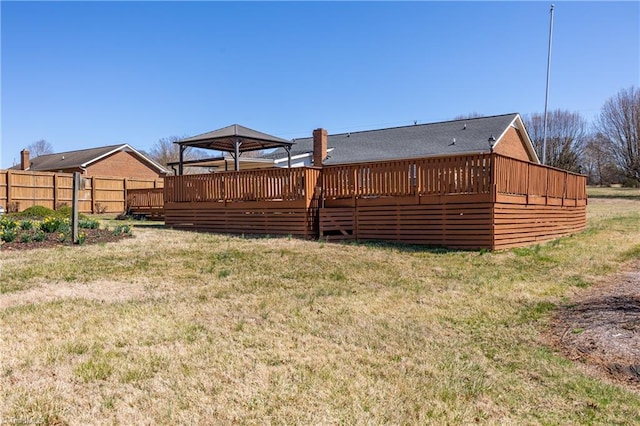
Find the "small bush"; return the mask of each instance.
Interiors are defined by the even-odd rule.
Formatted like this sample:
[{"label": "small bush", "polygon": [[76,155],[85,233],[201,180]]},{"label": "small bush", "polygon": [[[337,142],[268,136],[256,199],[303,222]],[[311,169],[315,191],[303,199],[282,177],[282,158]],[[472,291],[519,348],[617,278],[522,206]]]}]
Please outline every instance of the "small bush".
[{"label": "small bush", "polygon": [[32,241],[32,237],[31,235],[27,233],[23,233],[21,236],[21,242],[24,243],[28,243]]},{"label": "small bush", "polygon": [[0,229],[14,229],[19,225],[16,221],[11,218],[7,216],[3,216],[0,220]]},{"label": "small bush", "polygon": [[113,233],[113,235],[131,235],[131,229],[130,225],[126,224],[124,225],[118,225],[114,228]]},{"label": "small bush", "polygon": [[107,212],[107,206],[100,203],[96,203],[95,206],[95,210],[97,214],[103,214]]},{"label": "small bush", "polygon": [[4,242],[13,242],[16,238],[16,231],[12,228],[10,229],[6,228],[0,230],[0,240]]},{"label": "small bush", "polygon": [[6,212],[9,213],[15,213],[19,212],[20,206],[18,202],[10,202],[12,203],[8,203],[7,206]]},{"label": "small bush", "polygon": [[37,242],[40,242],[45,241],[46,237],[46,235],[44,231],[40,230],[38,230],[33,237],[33,240]]},{"label": "small bush", "polygon": [[79,219],[78,224],[79,228],[90,229],[98,229],[99,227],[99,221],[98,221],[94,219],[85,218],[83,219]]},{"label": "small bush", "polygon": [[72,213],[72,208],[69,206],[64,205],[57,210],[56,209],[55,215],[61,217],[71,217]]},{"label": "small bush", "polygon": [[29,220],[24,220],[20,222],[20,228],[23,230],[29,230],[33,228],[33,221]]},{"label": "small bush", "polygon": [[41,230],[47,233],[52,233],[58,231],[64,232],[69,226],[68,219],[64,219],[59,217],[46,217],[39,226]]},{"label": "small bush", "polygon": [[56,213],[52,209],[42,206],[33,206],[26,209],[22,212],[16,215],[20,217],[31,218],[44,218],[50,216],[52,216]]}]

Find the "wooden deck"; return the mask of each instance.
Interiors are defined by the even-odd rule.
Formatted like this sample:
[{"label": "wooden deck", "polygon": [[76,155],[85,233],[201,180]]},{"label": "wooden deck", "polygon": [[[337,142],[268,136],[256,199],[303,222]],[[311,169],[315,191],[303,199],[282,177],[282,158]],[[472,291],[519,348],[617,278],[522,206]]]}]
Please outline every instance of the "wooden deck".
[{"label": "wooden deck", "polygon": [[146,216],[144,217],[155,220],[164,220],[164,188],[152,188],[150,189],[139,189],[127,190],[126,197],[126,212],[129,214]]},{"label": "wooden deck", "polygon": [[305,238],[321,238],[331,241],[354,240],[377,240],[470,249],[496,249],[527,245],[582,231],[586,225],[586,177],[572,173],[513,159],[496,154],[479,154],[329,166],[318,168],[275,169],[167,177],[165,181],[165,205],[166,225],[178,228],[241,234],[293,235]]},{"label": "wooden deck", "polygon": [[320,170],[311,168],[297,168],[293,169],[267,169],[256,171],[227,172],[203,175],[188,175],[167,177],[165,181],[165,224],[175,228],[239,234],[290,235],[305,238],[316,238],[318,234],[318,188]]}]

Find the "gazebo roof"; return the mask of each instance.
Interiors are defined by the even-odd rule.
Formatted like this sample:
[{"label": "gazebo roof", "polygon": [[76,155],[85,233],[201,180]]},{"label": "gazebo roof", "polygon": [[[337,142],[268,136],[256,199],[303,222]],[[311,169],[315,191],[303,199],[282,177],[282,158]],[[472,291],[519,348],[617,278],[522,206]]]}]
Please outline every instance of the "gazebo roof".
[{"label": "gazebo roof", "polygon": [[290,148],[294,143],[291,141],[280,138],[245,127],[237,124],[234,124],[223,128],[199,135],[177,141],[181,146],[185,146],[215,150],[234,153],[236,149],[236,141],[240,142],[239,152],[254,151],[258,150],[282,147]]}]

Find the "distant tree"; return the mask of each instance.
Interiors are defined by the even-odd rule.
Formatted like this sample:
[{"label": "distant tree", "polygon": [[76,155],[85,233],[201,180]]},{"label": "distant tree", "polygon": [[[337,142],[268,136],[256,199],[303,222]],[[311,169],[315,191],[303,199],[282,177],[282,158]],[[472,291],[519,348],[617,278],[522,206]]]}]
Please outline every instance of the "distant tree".
[{"label": "distant tree", "polygon": [[611,154],[628,179],[640,184],[640,89],[631,86],[627,89],[623,89],[605,103],[602,108],[595,127],[609,143]]},{"label": "distant tree", "polygon": [[465,115],[459,115],[453,118],[453,120],[457,120],[470,119],[484,117],[484,114],[482,114],[475,112],[470,113]]},{"label": "distant tree", "polygon": [[601,133],[597,133],[591,136],[585,146],[583,161],[583,171],[587,176],[588,184],[593,185],[607,185],[614,183],[621,182],[621,179],[624,175],[616,163],[614,158],[611,153],[611,144]]},{"label": "distant tree", "polygon": [[[176,142],[186,138],[186,136],[181,137],[175,136],[169,136],[171,137],[162,138],[157,141],[149,151],[149,156],[155,161],[171,170],[171,167],[168,167],[168,163],[174,162],[178,162],[180,158],[180,146]],[[185,161],[194,160],[203,156],[202,150],[195,149],[191,147],[187,147],[183,154],[183,160]]]},{"label": "distant tree", "polygon": [[[576,172],[580,172],[580,165],[588,138],[587,124],[584,118],[577,112],[571,112],[560,109],[548,112],[546,155],[546,165]],[[538,157],[542,160],[543,156],[544,122],[544,114],[535,113],[523,118],[527,131],[532,141]]]},{"label": "distant tree", "polygon": [[[159,139],[153,146],[149,152],[151,158],[158,163],[166,167],[171,162],[179,161],[180,153],[180,149],[179,145],[174,143],[184,138],[176,136],[171,136],[169,137]],[[184,160],[193,159],[191,155],[192,148],[188,147],[183,154]]]},{"label": "distant tree", "polygon": [[29,151],[31,159],[40,156],[54,153],[52,145],[44,139],[42,139],[28,145],[26,148]]}]

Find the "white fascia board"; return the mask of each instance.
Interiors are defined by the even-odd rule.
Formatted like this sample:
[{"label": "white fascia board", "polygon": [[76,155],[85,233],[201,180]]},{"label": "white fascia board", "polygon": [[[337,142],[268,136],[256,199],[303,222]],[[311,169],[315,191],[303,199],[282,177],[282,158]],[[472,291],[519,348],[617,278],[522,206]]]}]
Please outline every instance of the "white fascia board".
[{"label": "white fascia board", "polygon": [[507,126],[497,139],[496,143],[494,144],[494,148],[502,139],[510,127],[513,127],[521,131],[525,143],[525,147],[529,154],[531,158],[533,158],[536,163],[540,164],[539,158],[533,146],[533,144],[530,138],[522,120],[520,114],[516,114],[516,117],[512,121],[509,126]]},{"label": "white fascia board", "polygon": [[[313,153],[314,152],[306,152],[308,153],[299,154],[291,157],[291,161],[301,159],[312,157]],[[274,161],[276,164],[281,162],[285,162],[289,159],[287,157],[283,157],[275,160]],[[327,152],[328,153],[332,152],[335,148],[329,148],[328,147]]]},{"label": "white fascia board", "polygon": [[[291,161],[307,158],[309,157],[313,154],[309,153],[303,153],[305,154],[300,154],[293,156],[291,156]],[[285,157],[281,158],[273,160],[275,164],[288,161],[288,157]]]}]

